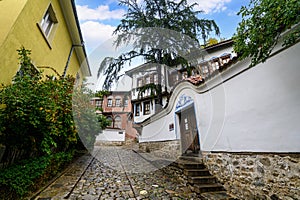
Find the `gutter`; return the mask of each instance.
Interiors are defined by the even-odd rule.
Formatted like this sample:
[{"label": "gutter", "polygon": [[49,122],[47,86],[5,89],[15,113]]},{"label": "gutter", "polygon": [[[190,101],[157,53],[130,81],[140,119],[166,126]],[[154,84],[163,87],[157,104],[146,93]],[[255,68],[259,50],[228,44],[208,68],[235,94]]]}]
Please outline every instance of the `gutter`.
[{"label": "gutter", "polygon": [[[83,38],[81,30],[80,25],[78,18],[75,2],[74,0],[71,0],[72,7],[74,15],[74,16],[78,30],[81,43],[83,50],[84,55],[85,55],[88,71],[88,75],[91,76],[91,74],[92,76],[90,67],[87,57],[87,55],[85,47]],[[71,49],[74,46],[79,46],[77,45],[72,45]]]},{"label": "gutter", "polygon": [[[64,73],[63,71],[62,77],[63,77],[65,78],[67,73],[66,73],[68,68],[71,56],[75,47],[82,47],[84,52],[85,52],[84,48],[84,44],[82,43],[78,45],[76,45],[72,44],[69,54],[66,64],[65,68],[64,69]],[[89,72],[90,70],[89,65],[87,62],[88,66]]]}]

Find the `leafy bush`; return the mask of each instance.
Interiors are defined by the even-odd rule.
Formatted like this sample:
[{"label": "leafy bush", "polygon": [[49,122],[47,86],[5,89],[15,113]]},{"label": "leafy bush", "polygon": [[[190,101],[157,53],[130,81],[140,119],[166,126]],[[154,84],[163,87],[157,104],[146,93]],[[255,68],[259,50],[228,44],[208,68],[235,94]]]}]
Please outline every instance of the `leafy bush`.
[{"label": "leafy bush", "polygon": [[35,155],[51,154],[53,152],[58,152],[67,150],[72,144],[77,142],[76,132],[72,114],[72,95],[74,78],[71,77],[55,79],[51,78],[44,78],[42,74],[34,70],[29,57],[30,51],[23,48],[19,51],[21,69],[14,78],[13,84],[4,86],[0,89],[0,104],[2,104],[0,111],[0,125],[2,134],[0,135],[2,143],[6,145],[7,149],[13,148],[24,149],[28,154]]},{"label": "leafy bush", "polygon": [[73,152],[61,152],[56,154],[43,156],[43,157],[25,160],[6,169],[0,171],[0,199],[18,199],[24,197],[29,192],[34,190],[38,188],[40,184],[48,180],[56,175],[58,171],[71,161],[73,157]]},{"label": "leafy bush", "polygon": [[75,89],[73,95],[73,115],[76,126],[80,139],[85,147],[89,150],[93,149],[96,137],[109,123],[104,116],[98,117],[95,111],[95,107],[90,103],[90,98],[94,97],[94,93],[83,84],[81,88]]},{"label": "leafy bush", "polygon": [[[11,199],[22,198],[30,191],[34,190],[42,183],[48,180],[59,172],[65,164],[71,160],[75,149],[82,148],[84,143],[86,148],[92,148],[96,137],[100,130],[106,124],[99,124],[106,119],[102,119],[100,123],[95,113],[95,108],[91,106],[90,101],[92,93],[84,85],[73,92],[73,88],[74,78],[70,76],[56,78],[48,76],[46,77],[34,67],[29,56],[31,52],[23,47],[18,51],[20,62],[20,70],[14,78],[12,84],[0,86],[0,144],[5,145],[5,152],[3,157],[7,156],[5,162],[10,162],[9,159],[14,159],[18,160],[25,159],[22,163],[12,165],[0,172],[0,199]],[[78,133],[85,133],[80,138]],[[18,152],[15,154],[9,154],[12,152]]]}]

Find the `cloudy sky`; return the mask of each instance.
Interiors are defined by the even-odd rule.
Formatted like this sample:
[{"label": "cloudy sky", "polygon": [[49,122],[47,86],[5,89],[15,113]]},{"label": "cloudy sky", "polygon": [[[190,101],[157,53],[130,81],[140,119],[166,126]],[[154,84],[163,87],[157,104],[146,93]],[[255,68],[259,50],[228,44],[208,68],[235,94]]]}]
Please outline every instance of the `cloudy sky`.
[{"label": "cloudy sky", "polygon": [[[77,11],[86,47],[93,76],[97,73],[101,60],[106,56],[116,56],[119,54],[111,46],[113,40],[112,37],[112,33],[116,28],[126,11],[126,8],[118,6],[118,0],[75,0],[77,7]],[[198,17],[208,19],[213,19],[220,28],[221,33],[220,37],[228,39],[232,37],[235,32],[237,25],[241,21],[241,17],[236,14],[240,9],[242,5],[248,5],[250,0],[188,0],[188,3],[199,3],[195,9],[205,11]],[[99,85],[97,82],[95,77],[91,78],[93,85]],[[213,35],[211,37],[219,38]]]},{"label": "cloudy sky", "polygon": [[[120,7],[118,4],[118,0],[76,0],[78,16],[80,21],[81,27],[88,51],[89,53],[104,42],[112,37],[112,32],[114,31],[120,20],[126,12],[126,8]],[[188,0],[189,3],[197,2],[198,4],[197,9],[205,11],[199,18],[214,19],[220,28],[221,32],[221,37],[227,39],[231,38],[236,29],[237,25],[240,20],[240,17],[236,15],[242,5],[248,5],[249,0]]]}]

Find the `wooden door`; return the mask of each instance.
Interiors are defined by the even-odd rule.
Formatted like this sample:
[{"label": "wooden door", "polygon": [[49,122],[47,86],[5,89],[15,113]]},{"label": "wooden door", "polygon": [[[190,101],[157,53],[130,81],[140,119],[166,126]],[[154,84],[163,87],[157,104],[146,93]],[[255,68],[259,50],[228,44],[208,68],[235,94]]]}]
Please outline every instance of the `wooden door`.
[{"label": "wooden door", "polygon": [[199,139],[198,134],[194,109],[193,107],[190,108],[185,110],[180,113],[180,130],[181,134],[182,152],[183,154],[192,153],[198,153],[200,149]]}]

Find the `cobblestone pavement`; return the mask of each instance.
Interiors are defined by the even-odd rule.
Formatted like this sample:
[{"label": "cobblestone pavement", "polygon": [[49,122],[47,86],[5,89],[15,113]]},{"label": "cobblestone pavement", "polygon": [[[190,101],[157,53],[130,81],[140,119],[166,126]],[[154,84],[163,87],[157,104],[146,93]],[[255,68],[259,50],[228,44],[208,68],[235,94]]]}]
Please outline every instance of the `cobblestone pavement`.
[{"label": "cobblestone pavement", "polygon": [[152,157],[146,157],[129,149],[118,147],[98,147],[93,154],[95,156],[87,155],[83,156],[70,166],[59,178],[46,188],[37,196],[33,199],[41,200],[52,199],[77,199],[94,200],[92,199],[119,200],[128,199],[132,200],[149,199],[153,200],[170,199],[200,199],[195,193],[191,192],[191,188],[187,185],[180,169],[171,165],[166,165],[166,161],[156,160]]}]

